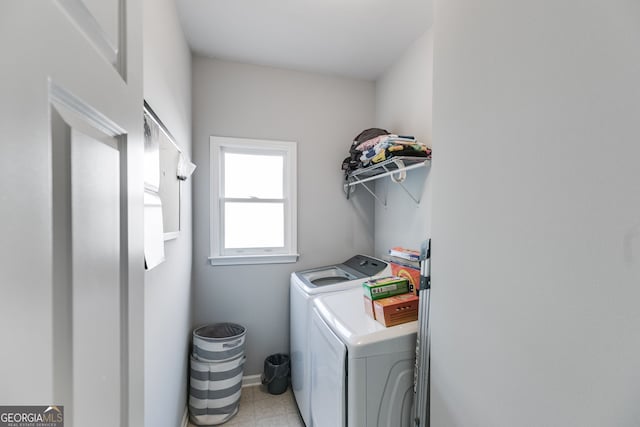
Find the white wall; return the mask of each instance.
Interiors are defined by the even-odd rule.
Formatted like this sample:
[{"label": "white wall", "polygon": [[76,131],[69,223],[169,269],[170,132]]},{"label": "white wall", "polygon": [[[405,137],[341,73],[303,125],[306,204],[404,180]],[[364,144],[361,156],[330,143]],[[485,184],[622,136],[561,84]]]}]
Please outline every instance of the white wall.
[{"label": "white wall", "polygon": [[[178,239],[165,242],[166,261],[147,273],[145,280],[145,425],[149,427],[175,427],[180,425],[186,403],[189,343],[192,320],[192,295],[191,278],[192,264],[191,179],[182,183],[181,206],[181,230]],[[172,134],[185,154],[191,156],[191,54],[181,30],[173,0],[144,0],[144,97]]]},{"label": "white wall", "polygon": [[[432,139],[432,83],[433,61],[433,30],[428,30],[407,49],[403,54],[376,82],[376,126],[401,135],[414,135],[420,141],[430,146]],[[384,256],[390,247],[398,245],[411,248],[419,248],[421,243],[430,234],[431,210],[431,190],[430,167],[408,172],[404,185],[415,196],[420,197],[420,203],[416,204],[398,185],[385,178],[376,182],[376,194],[383,199],[386,191],[387,207],[375,202],[375,255]]]},{"label": "white wall", "polygon": [[[247,360],[245,376],[262,373],[264,359],[270,354],[288,351],[289,320],[288,299],[290,272],[342,261],[356,253],[369,253],[373,252],[372,205],[370,199],[347,201],[342,190],[341,162],[347,155],[351,141],[363,129],[370,126],[374,119],[374,86],[372,82],[221,61],[195,56],[193,66],[194,160],[199,165],[194,175],[194,226],[199,231],[194,238],[195,324],[232,321],[247,327]],[[298,263],[273,265],[213,267],[208,263],[209,249],[209,139],[211,135],[298,141],[298,245],[300,256]]]},{"label": "white wall", "polygon": [[515,2],[508,0],[480,0],[472,5],[460,0],[435,1],[434,122],[433,272],[431,386],[433,426],[640,426],[640,309],[640,168],[639,119],[640,115],[640,3],[632,1],[554,0]]}]

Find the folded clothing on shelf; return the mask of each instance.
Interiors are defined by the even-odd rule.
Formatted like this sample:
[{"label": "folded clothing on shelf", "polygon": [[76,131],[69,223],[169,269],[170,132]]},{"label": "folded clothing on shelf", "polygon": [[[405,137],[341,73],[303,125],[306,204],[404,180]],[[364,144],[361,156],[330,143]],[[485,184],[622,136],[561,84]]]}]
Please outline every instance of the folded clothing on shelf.
[{"label": "folded clothing on shelf", "polygon": [[377,143],[378,137],[383,137],[390,134],[389,132],[383,129],[377,128],[371,128],[363,131],[355,137],[350,147],[349,152],[350,155],[343,160],[342,165],[342,169],[345,173],[345,179],[349,172],[362,167],[362,163],[359,158],[362,154],[362,150],[357,149],[361,144],[368,143],[366,144]]},{"label": "folded clothing on shelf", "polygon": [[352,171],[385,161],[394,157],[414,157],[431,158],[431,148],[424,144],[416,140],[415,136],[407,136],[392,134],[383,129],[375,128],[365,130],[356,136],[350,147],[349,152],[350,156],[344,159],[342,163],[342,169],[345,173],[345,180]]},{"label": "folded clothing on shelf", "polygon": [[388,139],[365,151],[360,159],[363,166],[367,166],[369,164],[375,164],[393,157],[401,156],[422,157],[428,158],[431,154],[431,150],[425,144],[415,141],[397,141]]}]

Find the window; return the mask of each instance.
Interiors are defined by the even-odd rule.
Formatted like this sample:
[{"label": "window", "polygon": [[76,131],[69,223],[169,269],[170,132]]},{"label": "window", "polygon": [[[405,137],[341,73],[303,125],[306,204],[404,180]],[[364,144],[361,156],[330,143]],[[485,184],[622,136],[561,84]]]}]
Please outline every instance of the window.
[{"label": "window", "polygon": [[296,177],[296,143],[275,141],[246,139],[212,136],[210,140],[211,158],[211,252],[210,261],[212,265],[255,264],[295,262],[297,258]]}]

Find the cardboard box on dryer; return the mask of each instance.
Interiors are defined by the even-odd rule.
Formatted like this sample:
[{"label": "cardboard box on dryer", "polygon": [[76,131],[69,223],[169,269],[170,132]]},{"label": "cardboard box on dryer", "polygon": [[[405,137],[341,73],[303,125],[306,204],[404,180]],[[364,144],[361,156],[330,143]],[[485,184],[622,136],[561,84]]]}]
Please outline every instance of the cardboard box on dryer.
[{"label": "cardboard box on dryer", "polygon": [[393,275],[399,277],[408,279],[409,285],[409,292],[415,295],[418,295],[419,286],[420,282],[420,271],[421,270],[393,262],[390,262],[391,271]]},{"label": "cardboard box on dryer", "polygon": [[418,310],[419,298],[413,294],[407,293],[373,301],[374,314],[377,321],[388,327],[416,320],[418,319]]},{"label": "cardboard box on dryer", "polygon": [[388,277],[383,277],[369,280],[363,283],[364,295],[372,300],[376,300],[400,294],[407,293],[409,289],[408,279],[404,278],[392,276]]}]

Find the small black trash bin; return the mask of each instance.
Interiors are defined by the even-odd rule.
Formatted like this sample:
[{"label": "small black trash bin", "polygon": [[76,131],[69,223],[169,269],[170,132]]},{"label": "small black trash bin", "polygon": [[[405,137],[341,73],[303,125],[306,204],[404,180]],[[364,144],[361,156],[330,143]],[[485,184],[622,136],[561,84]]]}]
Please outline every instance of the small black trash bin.
[{"label": "small black trash bin", "polygon": [[268,392],[275,395],[284,393],[287,389],[288,385],[290,370],[290,359],[288,355],[284,354],[274,354],[267,357],[264,362],[264,372],[262,376],[262,384],[267,385]]}]

